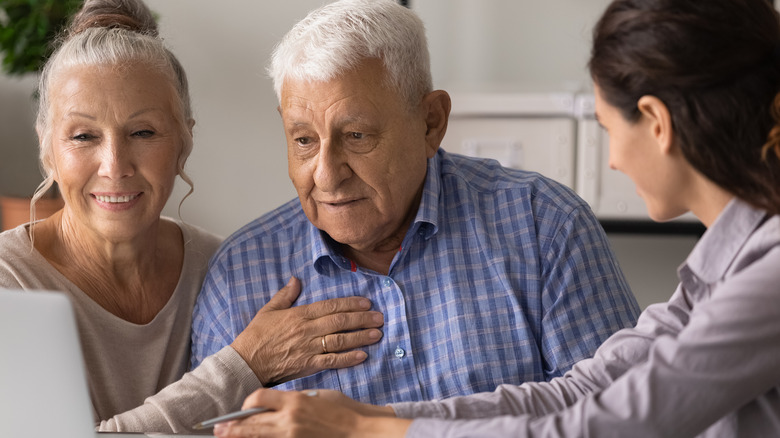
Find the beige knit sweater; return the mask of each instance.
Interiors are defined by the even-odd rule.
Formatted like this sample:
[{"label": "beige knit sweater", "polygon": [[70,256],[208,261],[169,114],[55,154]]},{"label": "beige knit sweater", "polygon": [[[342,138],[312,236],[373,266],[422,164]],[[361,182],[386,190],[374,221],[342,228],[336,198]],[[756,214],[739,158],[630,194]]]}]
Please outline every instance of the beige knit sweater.
[{"label": "beige knit sweater", "polygon": [[[103,309],[51,265],[33,248],[25,225],[0,233],[0,287],[30,290],[53,290],[67,292],[74,306],[87,370],[97,429],[101,431],[154,432],[188,432],[193,424],[240,407],[244,398],[261,384],[237,352],[228,346],[202,363],[197,369],[185,374],[188,369],[192,310],[206,272],[209,259],[220,243],[220,238],[197,227],[177,222],[182,231],[185,243],[185,253],[179,282],[168,303],[149,324],[134,324],[121,319]],[[57,358],[52,356],[51,365],[56,366]]]}]

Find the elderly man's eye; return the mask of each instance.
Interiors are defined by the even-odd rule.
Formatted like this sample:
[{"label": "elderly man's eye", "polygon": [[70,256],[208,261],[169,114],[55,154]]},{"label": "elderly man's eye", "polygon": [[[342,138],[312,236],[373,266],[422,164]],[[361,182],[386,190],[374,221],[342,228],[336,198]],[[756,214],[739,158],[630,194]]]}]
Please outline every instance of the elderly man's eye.
[{"label": "elderly man's eye", "polygon": [[363,139],[364,137],[363,133],[359,132],[352,132],[351,131],[350,136],[352,139]]},{"label": "elderly man's eye", "polygon": [[307,137],[300,137],[295,139],[295,142],[300,145],[308,145],[310,142],[311,144],[311,139]]}]

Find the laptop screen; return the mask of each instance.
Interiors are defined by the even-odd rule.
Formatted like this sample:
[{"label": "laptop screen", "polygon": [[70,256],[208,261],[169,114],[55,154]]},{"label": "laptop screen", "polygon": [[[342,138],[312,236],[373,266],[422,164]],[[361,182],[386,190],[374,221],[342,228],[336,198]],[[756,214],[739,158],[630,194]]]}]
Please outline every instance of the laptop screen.
[{"label": "laptop screen", "polygon": [[62,293],[37,291],[31,292],[0,289],[0,389],[0,426],[3,436],[81,438],[94,436],[94,424],[85,371],[73,310],[67,296]]}]

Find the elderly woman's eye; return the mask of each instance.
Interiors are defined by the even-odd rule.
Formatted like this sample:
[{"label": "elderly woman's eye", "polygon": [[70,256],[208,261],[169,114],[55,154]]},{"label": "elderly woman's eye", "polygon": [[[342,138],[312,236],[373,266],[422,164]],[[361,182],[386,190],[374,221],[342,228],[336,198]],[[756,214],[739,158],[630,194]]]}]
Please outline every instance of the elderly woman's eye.
[{"label": "elderly woman's eye", "polygon": [[95,138],[89,134],[83,133],[79,134],[77,134],[73,136],[72,135],[72,140],[81,141],[87,141],[93,138]]},{"label": "elderly woman's eye", "polygon": [[134,136],[142,138],[146,138],[150,137],[154,135],[154,132],[150,130],[141,130],[133,133],[133,137]]}]

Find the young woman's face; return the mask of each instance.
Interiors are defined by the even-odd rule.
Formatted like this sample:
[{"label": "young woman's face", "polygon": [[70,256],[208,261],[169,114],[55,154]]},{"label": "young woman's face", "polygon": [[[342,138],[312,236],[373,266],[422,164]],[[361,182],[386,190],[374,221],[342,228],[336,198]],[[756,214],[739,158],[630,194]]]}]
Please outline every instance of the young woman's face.
[{"label": "young woman's face", "polygon": [[643,113],[638,120],[633,122],[625,119],[619,109],[605,101],[598,86],[594,84],[595,94],[595,110],[597,119],[609,136],[609,166],[626,174],[635,184],[637,193],[644,201],[647,207],[649,216],[655,221],[664,221],[672,219],[688,211],[686,196],[688,184],[687,177],[688,173],[680,165],[680,157],[674,157],[665,152],[659,141],[657,121],[650,115]]}]

